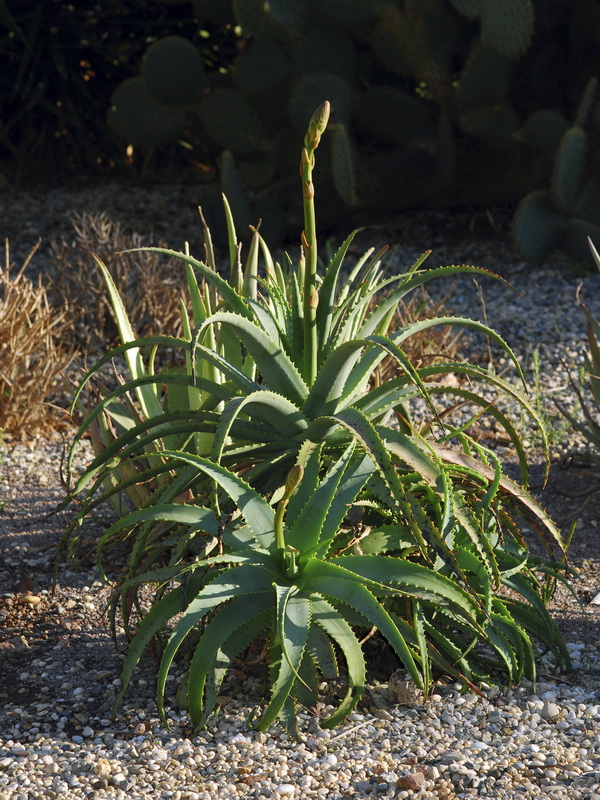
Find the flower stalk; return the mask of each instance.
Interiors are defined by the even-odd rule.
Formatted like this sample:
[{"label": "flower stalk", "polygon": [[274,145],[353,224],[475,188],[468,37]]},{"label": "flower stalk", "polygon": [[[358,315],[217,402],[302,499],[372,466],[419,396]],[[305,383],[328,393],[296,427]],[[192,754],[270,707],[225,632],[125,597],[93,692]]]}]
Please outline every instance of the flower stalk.
[{"label": "flower stalk", "polygon": [[301,481],[304,473],[304,469],[301,464],[296,464],[289,472],[284,489],[284,493],[277,507],[274,518],[275,540],[276,547],[280,555],[282,568],[289,578],[293,578],[297,570],[296,556],[299,551],[286,545],[284,530],[284,517],[289,501],[297,487]]},{"label": "flower stalk", "polygon": [[300,167],[303,189],[304,229],[302,233],[302,246],[306,262],[303,290],[304,322],[304,359],[303,378],[308,387],[312,386],[316,378],[318,367],[318,335],[316,321],[316,315],[318,303],[318,293],[316,285],[317,265],[317,246],[316,223],[314,203],[314,187],[312,176],[315,161],[314,152],[327,125],[330,112],[330,102],[324,101],[312,116],[304,141]]}]

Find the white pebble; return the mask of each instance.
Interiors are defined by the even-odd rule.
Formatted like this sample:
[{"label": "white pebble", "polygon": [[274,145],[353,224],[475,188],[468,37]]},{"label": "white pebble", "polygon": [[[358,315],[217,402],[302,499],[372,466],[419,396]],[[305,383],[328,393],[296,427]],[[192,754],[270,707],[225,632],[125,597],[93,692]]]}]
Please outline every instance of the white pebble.
[{"label": "white pebble", "polygon": [[289,783],[285,783],[277,786],[273,790],[277,795],[282,796],[287,796],[293,794],[295,791],[295,786]]}]

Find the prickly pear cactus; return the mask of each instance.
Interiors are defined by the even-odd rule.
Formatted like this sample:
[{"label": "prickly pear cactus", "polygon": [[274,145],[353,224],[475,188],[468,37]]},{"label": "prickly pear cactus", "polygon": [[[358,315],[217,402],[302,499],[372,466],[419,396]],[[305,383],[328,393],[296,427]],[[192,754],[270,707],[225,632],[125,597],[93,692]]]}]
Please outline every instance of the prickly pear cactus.
[{"label": "prickly pear cactus", "polygon": [[153,148],[167,144],[182,133],[187,123],[187,115],[182,109],[161,104],[151,96],[142,78],[138,76],[126,80],[118,86],[113,95],[108,117],[109,124],[119,139],[128,144],[133,144],[140,147]]},{"label": "prickly pear cactus", "polygon": [[291,70],[291,63],[284,49],[269,41],[254,40],[247,45],[235,61],[233,67],[233,75],[238,88],[249,93],[259,93],[268,92],[279,83],[287,78]]},{"label": "prickly pear cactus", "polygon": [[470,19],[474,19],[482,15],[484,3],[485,0],[450,0],[451,4],[462,14]]},{"label": "prickly pear cactus", "polygon": [[573,212],[581,186],[585,167],[587,139],[585,132],[581,128],[573,127],[568,130],[561,141],[554,165],[551,187],[551,197],[554,204],[559,210],[568,215]]},{"label": "prickly pear cactus", "polygon": [[324,100],[329,99],[335,114],[335,121],[344,124],[349,122],[352,104],[352,89],[342,78],[332,73],[315,73],[310,75],[305,75],[294,81],[288,107],[289,118],[296,130],[303,131],[306,127],[314,111]]},{"label": "prickly pear cactus", "polygon": [[484,0],[481,18],[481,37],[484,44],[493,48],[507,57],[513,59],[518,57],[526,51],[529,45],[533,34],[534,20],[533,0]]},{"label": "prickly pear cactus", "polygon": [[294,74],[299,75],[314,73],[327,73],[336,75],[349,84],[353,85],[356,74],[356,63],[357,57],[355,44],[351,36],[344,31],[331,27],[320,26],[307,29],[297,43],[293,58]]},{"label": "prickly pear cactus", "polygon": [[568,121],[564,115],[548,109],[542,109],[531,113],[519,132],[520,139],[530,147],[534,152],[539,154],[549,161],[553,160],[559,148],[561,141],[569,127]]},{"label": "prickly pear cactus", "polygon": [[333,127],[331,149],[331,167],[334,184],[340,196],[348,206],[353,208],[357,206],[359,202],[355,162],[351,140],[348,130],[345,125],[339,124]]},{"label": "prickly pear cactus", "polygon": [[360,126],[387,143],[400,146],[412,141],[432,140],[435,136],[435,125],[431,107],[414,95],[390,87],[382,86],[365,89],[357,98],[355,117]]},{"label": "prickly pear cactus", "polygon": [[570,220],[567,225],[565,249],[569,256],[577,262],[590,262],[589,240],[595,241],[599,241],[600,237],[600,217],[597,217],[598,224],[594,224],[585,220],[575,218]]},{"label": "prickly pear cactus", "polygon": [[231,207],[234,218],[239,229],[239,234],[242,236],[247,233],[250,225],[257,221],[254,220],[249,200],[241,180],[233,154],[230,151],[224,150],[221,156],[220,163],[220,175],[222,192],[226,196]]},{"label": "prickly pear cactus", "polygon": [[516,112],[508,102],[496,102],[470,109],[463,113],[458,119],[461,130],[475,137],[495,139],[512,137],[518,131],[519,121]]},{"label": "prickly pear cactus", "polygon": [[157,41],[147,50],[142,63],[141,76],[149,92],[158,103],[169,106],[180,106],[198,102],[202,97],[206,84],[205,73],[201,57],[196,47],[190,41],[178,36],[170,36]]},{"label": "prickly pear cactus", "polygon": [[526,196],[519,205],[513,217],[512,228],[513,239],[516,247],[523,256],[529,260],[540,263],[548,254],[562,243],[567,227],[567,218],[554,207],[548,193],[544,191],[536,191]]},{"label": "prickly pear cactus", "polygon": [[510,83],[511,65],[510,60],[496,51],[485,47],[481,42],[476,41],[464,66],[458,78],[457,89],[457,99],[464,109],[475,108],[492,103],[502,101],[507,98]]},{"label": "prickly pear cactus", "polygon": [[383,14],[396,4],[387,0],[321,0],[321,4],[324,12],[332,18],[336,23],[340,23],[344,25],[360,25],[372,21]]},{"label": "prickly pear cactus", "polygon": [[297,39],[301,33],[308,19],[308,13],[310,4],[309,0],[271,0],[267,3],[262,0],[233,0],[233,9],[236,22],[248,34],[274,41],[285,41],[289,43]]},{"label": "prickly pear cactus", "polygon": [[598,78],[594,76],[588,82],[578,107],[574,123],[575,126],[582,128],[586,125],[597,94],[598,82]]},{"label": "prickly pear cactus", "polygon": [[235,89],[222,87],[213,91],[205,97],[202,103],[200,113],[202,121],[207,131],[218,143],[222,148],[238,152],[252,152],[264,150],[266,145],[266,141],[261,122],[252,105],[247,101],[242,93]]},{"label": "prickly pear cactus", "polygon": [[[191,142],[195,160],[219,169],[222,182],[235,197],[244,219],[279,202],[293,225],[299,224],[289,189],[298,180],[292,142],[300,138],[315,107],[327,98],[333,107],[332,125],[325,138],[319,173],[320,218],[333,224],[355,208],[374,213],[391,212],[423,202],[476,202],[481,186],[487,203],[518,200],[524,186],[550,185],[546,192],[527,196],[515,215],[515,239],[522,251],[537,257],[558,244],[569,248],[585,225],[599,224],[596,196],[586,173],[586,150],[594,154],[600,132],[600,104],[593,72],[597,62],[585,55],[600,44],[593,22],[600,0],[572,3],[561,0],[265,0],[193,0],[200,33],[196,46],[176,35],[152,43],[142,61],[139,77],[126,81],[115,93],[108,120],[120,140],[138,147],[157,147],[183,135]],[[242,208],[241,191],[249,190],[250,203]],[[521,165],[511,177],[507,169],[512,163]]]}]

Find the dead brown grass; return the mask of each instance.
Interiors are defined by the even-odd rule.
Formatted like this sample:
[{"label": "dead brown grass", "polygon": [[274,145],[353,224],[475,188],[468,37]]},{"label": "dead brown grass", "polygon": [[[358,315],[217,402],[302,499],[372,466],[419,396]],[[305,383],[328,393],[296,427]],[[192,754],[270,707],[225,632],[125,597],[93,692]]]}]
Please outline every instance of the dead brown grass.
[{"label": "dead brown grass", "polygon": [[[411,336],[402,343],[402,348],[414,366],[419,367],[438,362],[456,359],[460,353],[461,346],[464,342],[464,329],[445,325],[439,325],[419,332]],[[451,291],[439,300],[433,300],[422,286],[420,291],[412,295],[408,301],[400,304],[390,327],[391,332],[399,330],[418,320],[429,319],[446,315],[444,308]],[[382,362],[377,371],[376,380],[377,385],[382,385],[397,376],[401,371],[396,360],[389,355]]]},{"label": "dead brown grass", "polygon": [[180,300],[185,288],[185,276],[180,262],[155,253],[121,253],[148,244],[136,233],[126,233],[118,222],[111,220],[107,213],[95,214],[84,213],[76,217],[73,223],[74,237],[72,241],[63,240],[51,244],[54,269],[54,280],[51,290],[52,301],[59,307],[64,303],[82,311],[72,332],[73,342],[80,348],[91,352],[106,351],[107,347],[117,343],[118,333],[112,316],[106,286],[91,253],[96,253],[108,268],[120,293],[137,336],[164,334],[178,336],[181,332]]},{"label": "dead brown grass", "polygon": [[38,247],[36,245],[16,274],[10,260],[9,242],[5,242],[5,268],[0,267],[0,429],[6,434],[23,438],[56,429],[64,417],[49,401],[64,388],[66,381],[63,375],[75,356],[75,348],[65,343],[68,331],[72,328],[74,316],[69,306],[63,306],[59,311],[50,304],[47,290],[39,277],[36,285],[23,274]]}]

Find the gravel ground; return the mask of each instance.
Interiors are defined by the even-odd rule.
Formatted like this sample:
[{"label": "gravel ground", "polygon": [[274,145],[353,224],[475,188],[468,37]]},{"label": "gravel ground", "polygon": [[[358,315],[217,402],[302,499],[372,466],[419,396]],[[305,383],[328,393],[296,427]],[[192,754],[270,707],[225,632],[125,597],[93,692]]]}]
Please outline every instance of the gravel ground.
[{"label": "gravel ground", "polygon": [[[66,513],[42,520],[61,497],[58,469],[61,449],[59,437],[6,443],[0,483],[0,800],[32,800],[39,797],[154,798],[324,797],[339,800],[352,797],[567,797],[598,800],[600,793],[600,654],[597,644],[600,606],[591,603],[600,591],[597,499],[588,495],[597,485],[594,468],[577,468],[564,458],[584,445],[561,425],[552,398],[573,409],[575,398],[568,380],[582,362],[585,346],[582,316],[574,295],[580,279],[560,270],[556,260],[535,269],[518,261],[507,245],[507,214],[465,211],[450,215],[434,212],[397,218],[363,235],[365,240],[401,242],[390,258],[390,270],[409,264],[426,247],[434,248],[429,264],[472,263],[500,273],[514,288],[488,278],[455,280],[448,306],[453,313],[483,318],[511,343],[525,370],[533,395],[551,425],[551,475],[540,499],[563,529],[576,524],[570,559],[582,576],[574,585],[582,607],[568,593],[558,591],[551,608],[572,649],[574,672],[551,678],[549,664],[542,662],[540,683],[506,692],[490,686],[485,699],[459,694],[454,686],[442,687],[430,703],[399,704],[387,673],[372,671],[369,692],[349,722],[334,732],[319,731],[315,718],[302,718],[305,743],[298,745],[276,729],[270,735],[248,732],[245,722],[250,705],[262,700],[263,685],[253,666],[243,664],[223,691],[220,713],[199,736],[191,736],[186,716],[174,706],[170,731],[157,722],[153,699],[154,662],[147,658],[115,720],[109,719],[123,656],[112,645],[101,610],[109,595],[89,557],[78,571],[64,562],[59,565],[56,592],[51,591],[55,549],[68,519]],[[116,219],[145,235],[166,238],[176,247],[198,235],[193,188],[182,186],[136,189],[106,186],[95,190],[0,197],[0,220],[18,261],[40,235],[44,240],[30,271],[52,272],[48,237],[68,236],[74,210],[111,210]],[[468,343],[473,356],[502,372],[507,368],[500,354],[474,339]],[[583,278],[583,298],[600,317],[600,275]],[[534,491],[542,489],[542,463],[534,430],[529,432]],[[490,431],[487,435],[511,471],[512,455]],[[85,527],[90,546],[105,522],[98,517]],[[429,288],[433,296],[447,292],[446,284]]]}]

